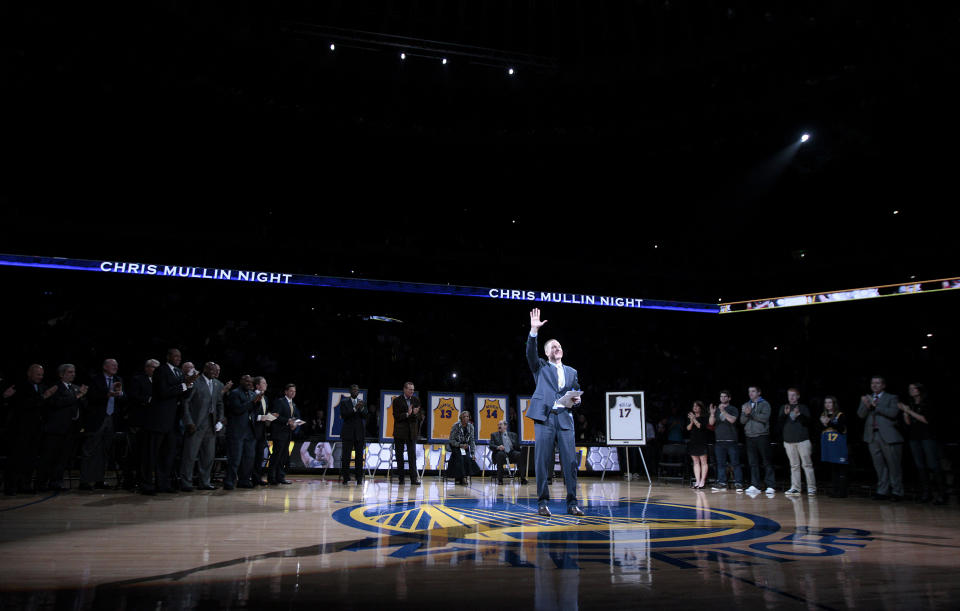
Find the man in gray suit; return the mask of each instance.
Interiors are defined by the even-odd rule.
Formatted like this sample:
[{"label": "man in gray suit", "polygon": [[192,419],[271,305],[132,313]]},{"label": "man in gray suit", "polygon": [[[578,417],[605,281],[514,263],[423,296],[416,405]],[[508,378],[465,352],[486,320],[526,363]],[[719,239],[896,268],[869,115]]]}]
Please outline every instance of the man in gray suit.
[{"label": "man in gray suit", "polygon": [[[577,505],[576,490],[578,462],[576,456],[573,418],[569,409],[558,402],[567,391],[580,389],[577,370],[562,364],[563,351],[559,341],[552,339],[547,341],[544,348],[548,360],[539,358],[537,346],[538,331],[548,321],[540,319],[540,310],[536,308],[530,311],[530,331],[526,344],[526,356],[537,387],[530,401],[526,415],[534,421],[535,433],[535,465],[538,495],[538,513],[549,518],[551,514],[547,506],[554,462],[554,446],[558,445],[563,475],[567,491],[567,513],[577,516],[585,515]],[[579,404],[581,398],[575,397],[572,403]]]},{"label": "man in gray suit", "polygon": [[898,397],[885,392],[885,379],[876,375],[870,381],[871,393],[862,397],[857,413],[860,418],[865,420],[863,439],[868,445],[878,479],[874,500],[883,500],[900,501],[903,496],[902,469],[901,464],[904,439],[895,426],[899,414]]},{"label": "man in gray suit", "polygon": [[185,400],[183,416],[184,434],[180,472],[180,490],[187,492],[192,491],[194,463],[198,463],[201,490],[211,490],[215,489],[210,480],[211,471],[215,454],[216,433],[221,429],[224,416],[223,385],[215,374],[218,366],[212,362],[206,362],[202,374],[193,386],[192,391]]}]

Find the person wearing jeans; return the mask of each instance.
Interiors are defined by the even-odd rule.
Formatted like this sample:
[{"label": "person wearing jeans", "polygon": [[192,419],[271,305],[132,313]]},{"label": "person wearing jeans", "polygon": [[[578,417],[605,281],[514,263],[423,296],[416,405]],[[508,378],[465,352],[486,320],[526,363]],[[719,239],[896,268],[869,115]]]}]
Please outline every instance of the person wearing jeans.
[{"label": "person wearing jeans", "polygon": [[743,492],[743,477],[739,454],[738,435],[736,424],[740,411],[730,403],[731,395],[729,391],[723,389],[720,393],[720,406],[711,404],[709,410],[708,427],[715,430],[715,449],[717,465],[717,479],[711,490],[718,492],[727,489],[727,466],[728,460],[734,471],[734,483],[736,492]]},{"label": "person wearing jeans", "polygon": [[[775,479],[769,440],[769,423],[772,410],[770,404],[762,398],[760,386],[749,386],[748,391],[750,400],[743,405],[741,409],[740,421],[744,424],[744,430],[751,473],[751,485],[745,492],[752,494],[759,493],[764,486],[766,494],[771,495],[775,492],[774,487]],[[760,481],[760,471],[761,461],[765,471],[764,480]]]}]

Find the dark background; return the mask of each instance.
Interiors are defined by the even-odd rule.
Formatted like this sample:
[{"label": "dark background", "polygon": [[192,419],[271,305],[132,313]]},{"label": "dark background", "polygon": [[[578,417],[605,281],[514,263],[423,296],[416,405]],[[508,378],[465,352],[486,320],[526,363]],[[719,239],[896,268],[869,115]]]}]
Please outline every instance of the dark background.
[{"label": "dark background", "polygon": [[[3,8],[7,33],[2,78],[9,128],[7,176],[0,188],[3,252],[714,302],[956,276],[958,260],[954,226],[943,217],[955,199],[959,8],[859,2],[806,3],[584,2],[297,2],[280,8],[198,7],[172,1],[64,7],[13,4]],[[356,382],[375,391],[413,379],[420,389],[524,393],[531,387],[522,353],[529,304],[108,275],[0,269],[4,286],[2,377],[19,378],[29,362],[76,362],[84,373],[112,355],[127,376],[174,344],[192,361],[218,360],[227,379],[247,372],[299,383],[305,404],[324,400],[326,387]],[[564,306],[544,307],[548,336],[557,336],[592,397],[616,388],[645,388],[655,414],[728,388],[743,402],[747,383],[760,383],[775,406],[795,384],[809,401],[834,393],[849,414],[872,373],[885,374],[898,395],[910,381],[926,381],[954,439],[957,420],[949,399],[957,366],[956,295],[948,293],[725,316]],[[401,64],[395,35],[423,48]],[[371,314],[396,317],[402,324],[363,320]],[[800,148],[794,144],[805,130],[813,137]]]}]

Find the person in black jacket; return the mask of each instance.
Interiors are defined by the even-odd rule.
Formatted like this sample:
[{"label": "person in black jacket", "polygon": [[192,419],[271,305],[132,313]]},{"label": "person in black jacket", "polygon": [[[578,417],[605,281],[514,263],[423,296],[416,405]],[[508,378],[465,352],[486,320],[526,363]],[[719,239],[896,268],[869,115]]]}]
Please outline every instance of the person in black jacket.
[{"label": "person in black jacket", "polygon": [[253,488],[252,478],[255,444],[253,424],[256,410],[260,402],[260,394],[254,390],[251,376],[243,375],[240,379],[240,385],[229,394],[226,403],[226,414],[227,468],[223,486],[223,490],[232,490],[236,487]]},{"label": "person in black jacket", "polygon": [[270,429],[273,449],[270,458],[268,477],[268,483],[272,485],[285,484],[292,484],[285,477],[285,472],[289,459],[289,446],[292,435],[297,426],[296,422],[301,415],[294,401],[297,389],[295,384],[290,383],[285,385],[283,395],[275,400],[273,412],[277,419],[270,423]]},{"label": "person in black jacket", "polygon": [[80,490],[104,489],[107,487],[104,481],[106,468],[111,459],[115,429],[115,418],[119,418],[118,410],[124,398],[122,379],[117,375],[118,365],[116,359],[106,359],[102,366],[102,373],[92,378],[86,405],[81,411],[81,422],[83,430],[83,439],[81,465]]},{"label": "person in black jacket", "polygon": [[343,424],[341,432],[342,447],[341,456],[341,480],[344,485],[349,484],[349,470],[351,453],[355,452],[355,478],[358,485],[363,484],[363,456],[365,445],[365,420],[368,413],[365,401],[359,397],[359,387],[356,383],[350,386],[350,396],[342,398],[338,407]]},{"label": "person in black jacket", "polygon": [[127,399],[123,413],[123,424],[126,433],[125,438],[126,446],[121,453],[122,487],[127,490],[132,490],[146,480],[142,471],[144,464],[144,449],[147,445],[146,439],[148,435],[144,428],[146,415],[151,406],[153,391],[153,376],[160,363],[154,359],[149,359],[145,362],[143,372],[136,375],[130,380],[126,391]]},{"label": "person in black jacket", "polygon": [[81,407],[85,404],[88,387],[84,385],[77,386],[73,383],[76,375],[76,367],[71,364],[63,364],[58,367],[59,382],[46,390],[45,396],[40,459],[38,470],[38,487],[41,491],[64,489],[63,482],[64,471],[74,454],[75,444],[76,423],[79,419]]},{"label": "person in black jacket", "polygon": [[174,348],[167,351],[167,362],[156,369],[152,382],[152,399],[144,419],[144,428],[147,432],[145,437],[143,479],[141,490],[144,494],[151,495],[157,492],[175,492],[172,479],[179,431],[178,412],[180,400],[189,393],[198,373],[186,377],[180,368],[181,352]]},{"label": "person in black jacket", "polygon": [[28,493],[33,491],[32,479],[37,457],[37,444],[40,438],[42,417],[48,388],[43,382],[44,368],[39,364],[31,364],[23,383],[13,385],[4,390],[4,396],[9,405],[8,436],[7,447],[9,454],[4,474],[5,478],[5,494]]},{"label": "person in black jacket", "polygon": [[785,450],[789,460],[791,471],[791,486],[785,493],[792,496],[801,494],[801,466],[806,478],[808,496],[815,496],[817,489],[814,468],[812,462],[812,445],[810,440],[809,431],[810,412],[807,406],[799,403],[800,392],[794,387],[787,390],[788,403],[782,406],[782,412],[780,416],[781,432]]}]

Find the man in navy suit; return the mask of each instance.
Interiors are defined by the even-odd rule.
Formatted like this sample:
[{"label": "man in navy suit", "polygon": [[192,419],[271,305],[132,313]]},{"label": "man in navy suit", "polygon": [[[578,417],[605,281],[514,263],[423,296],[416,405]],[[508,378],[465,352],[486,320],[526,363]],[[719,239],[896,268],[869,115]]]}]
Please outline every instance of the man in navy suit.
[{"label": "man in navy suit", "polygon": [[113,442],[115,430],[115,415],[119,417],[118,409],[124,397],[122,379],[117,375],[118,365],[116,359],[106,359],[102,366],[102,374],[92,378],[86,406],[81,411],[81,420],[85,434],[82,447],[81,476],[80,490],[104,489],[108,486],[104,483],[105,471],[112,458]]},{"label": "man in navy suit", "polygon": [[[559,400],[567,391],[580,389],[576,370],[562,364],[563,351],[559,341],[552,339],[547,341],[544,348],[547,360],[538,357],[537,337],[540,329],[548,321],[540,319],[540,309],[534,308],[530,313],[530,331],[526,344],[526,356],[536,384],[536,389],[530,401],[526,415],[534,421],[535,433],[535,462],[538,497],[538,513],[549,518],[551,514],[547,506],[554,462],[554,446],[558,445],[563,475],[567,491],[567,513],[577,516],[585,515],[577,505],[576,490],[578,464],[576,459],[573,418],[569,408],[562,405]],[[577,396],[572,403],[579,404],[581,400]]]}]

